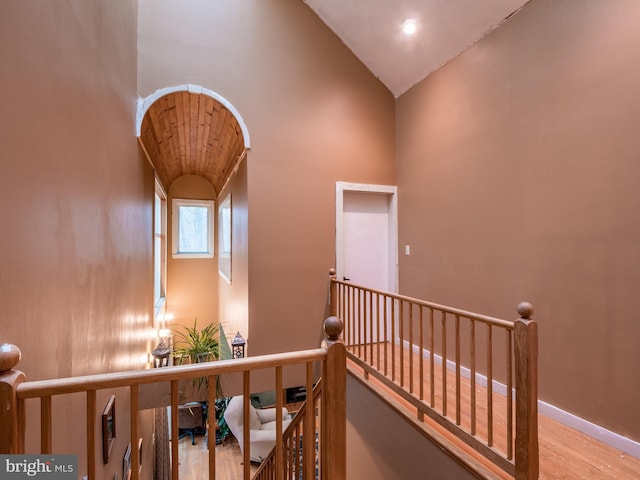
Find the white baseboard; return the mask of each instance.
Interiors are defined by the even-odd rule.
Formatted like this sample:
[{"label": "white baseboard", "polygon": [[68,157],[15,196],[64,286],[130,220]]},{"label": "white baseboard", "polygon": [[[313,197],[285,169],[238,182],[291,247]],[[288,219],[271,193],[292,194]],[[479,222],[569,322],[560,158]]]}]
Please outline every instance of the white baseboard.
[{"label": "white baseboard", "polygon": [[[636,458],[640,459],[640,443],[588,421],[541,400],[538,400],[538,409],[539,413],[559,422],[608,445],[616,449],[626,453]],[[507,392],[507,386],[493,379],[492,383],[494,393],[506,396]],[[476,383],[484,387],[487,387],[487,377],[476,372]],[[471,373],[468,368],[461,366],[461,376],[470,380]],[[451,371],[455,371],[455,363],[447,358],[447,370]],[[442,366],[442,357],[434,353],[434,362],[438,365]],[[423,358],[430,358],[430,352],[424,348],[422,354]],[[418,354],[420,350],[418,345],[412,345],[412,351]],[[403,346],[408,349],[409,347],[409,342],[403,340]]]}]

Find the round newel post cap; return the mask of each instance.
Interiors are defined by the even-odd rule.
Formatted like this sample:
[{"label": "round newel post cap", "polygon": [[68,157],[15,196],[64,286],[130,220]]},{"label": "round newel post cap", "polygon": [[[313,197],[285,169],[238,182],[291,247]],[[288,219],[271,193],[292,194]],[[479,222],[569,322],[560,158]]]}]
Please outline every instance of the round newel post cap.
[{"label": "round newel post cap", "polygon": [[534,309],[532,304],[528,302],[521,302],[517,307],[517,311],[521,318],[528,319],[530,319],[534,312]]},{"label": "round newel post cap", "polygon": [[343,323],[338,317],[334,316],[329,316],[324,322],[324,329],[327,336],[330,341],[336,341],[339,337],[343,330]]},{"label": "round newel post cap", "polygon": [[332,267],[331,269],[330,267],[329,274],[331,276],[335,276],[336,274],[336,269]]},{"label": "round newel post cap", "polygon": [[0,373],[6,372],[12,370],[19,362],[21,357],[21,353],[20,349],[16,345],[5,343],[0,346]]}]

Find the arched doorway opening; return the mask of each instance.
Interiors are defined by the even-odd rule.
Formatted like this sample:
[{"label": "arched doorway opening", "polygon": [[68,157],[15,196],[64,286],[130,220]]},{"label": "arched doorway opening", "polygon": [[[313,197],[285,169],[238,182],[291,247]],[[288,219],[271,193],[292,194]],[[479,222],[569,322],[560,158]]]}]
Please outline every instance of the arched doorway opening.
[{"label": "arched doorway opening", "polygon": [[[139,99],[136,121],[136,131],[139,142],[156,174],[156,180],[166,197],[166,287],[163,308],[158,310],[160,316],[167,312],[173,315],[173,327],[177,324],[192,326],[197,317],[198,327],[220,321],[228,338],[232,338],[239,331],[244,337],[248,338],[247,221],[247,190],[245,157],[250,146],[250,138],[245,122],[232,104],[216,92],[196,85],[186,84],[158,90],[144,99]],[[208,257],[184,259],[175,254],[173,220],[178,215],[174,211],[176,200],[214,201],[212,228],[214,251],[218,250],[220,230],[218,206],[230,207],[231,220],[227,225],[231,246],[224,261],[226,275],[219,273],[221,255],[216,252]],[[228,269],[233,265],[233,278]]]}]

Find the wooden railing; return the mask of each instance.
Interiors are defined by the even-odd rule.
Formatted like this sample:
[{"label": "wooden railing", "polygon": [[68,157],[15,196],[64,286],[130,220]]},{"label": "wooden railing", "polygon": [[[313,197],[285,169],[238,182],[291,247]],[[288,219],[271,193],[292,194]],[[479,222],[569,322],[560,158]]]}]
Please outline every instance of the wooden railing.
[{"label": "wooden railing", "polygon": [[416,410],[418,420],[422,422],[425,416],[454,435],[494,464],[519,480],[533,480],[538,478],[539,467],[537,425],[537,325],[531,318],[533,307],[524,301],[517,308],[520,318],[512,322],[473,313],[412,298],[380,291],[337,280],[332,268],[330,282],[330,314],[341,317],[345,323],[344,336],[348,358],[363,370],[365,381],[371,376]]},{"label": "wooden railing", "polygon": [[[326,338],[321,348],[310,350],[180,366],[50,380],[26,382],[22,373],[14,369],[19,361],[20,353],[17,347],[5,344],[0,347],[0,417],[0,453],[24,454],[26,424],[25,403],[31,399],[40,399],[41,441],[40,453],[52,453],[65,447],[52,445],[52,397],[83,392],[86,396],[86,455],[89,480],[96,478],[96,459],[103,451],[96,444],[96,427],[99,417],[96,407],[96,391],[126,387],[130,390],[129,410],[136,413],[139,409],[139,389],[141,385],[159,382],[171,382],[171,425],[173,433],[178,432],[178,381],[207,377],[207,398],[209,405],[215,405],[217,378],[225,375],[242,373],[243,383],[245,431],[243,450],[244,456],[243,479],[250,480],[250,462],[249,405],[251,373],[256,370],[274,369],[276,392],[282,392],[283,368],[298,365],[306,366],[306,385],[313,385],[318,380],[313,378],[314,366],[320,363],[322,372],[322,400],[318,405],[323,422],[319,427],[321,444],[318,451],[330,457],[332,462],[324,462],[320,456],[324,479],[343,480],[346,475],[346,353],[340,337],[343,322],[332,316],[325,321]],[[282,420],[283,395],[277,394],[278,426],[273,478],[284,478],[285,465]],[[172,441],[171,446],[172,480],[178,480],[178,442]],[[132,413],[130,423],[131,445],[137,445],[139,426],[138,415]],[[209,448],[209,479],[216,479],[215,448]],[[131,465],[138,465],[140,452],[134,447],[131,452]],[[132,468],[131,480],[138,480],[138,468]],[[315,478],[315,469],[312,475],[298,478]],[[75,426],[81,431],[83,426]]]},{"label": "wooden railing", "polygon": [[[320,444],[319,414],[321,407],[322,380],[321,379],[311,391],[312,385],[306,386],[308,392],[313,392],[305,400],[284,432],[283,436],[284,458],[284,473],[283,480],[316,479],[322,478],[322,467],[319,454]],[[277,461],[276,448],[264,460],[254,475],[252,480],[273,480],[279,478],[275,474]]]}]

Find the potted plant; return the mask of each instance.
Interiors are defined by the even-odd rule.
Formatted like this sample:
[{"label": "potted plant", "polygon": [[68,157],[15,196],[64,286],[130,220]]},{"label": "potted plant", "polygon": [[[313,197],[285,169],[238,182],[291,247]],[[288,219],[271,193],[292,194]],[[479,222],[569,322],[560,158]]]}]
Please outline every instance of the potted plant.
[{"label": "potted plant", "polygon": [[197,318],[195,318],[193,327],[182,326],[183,330],[176,333],[178,338],[176,342],[174,350],[174,356],[178,363],[198,363],[216,360],[220,357],[220,345],[219,341],[220,331],[220,324],[210,324],[200,330],[197,328]]}]

